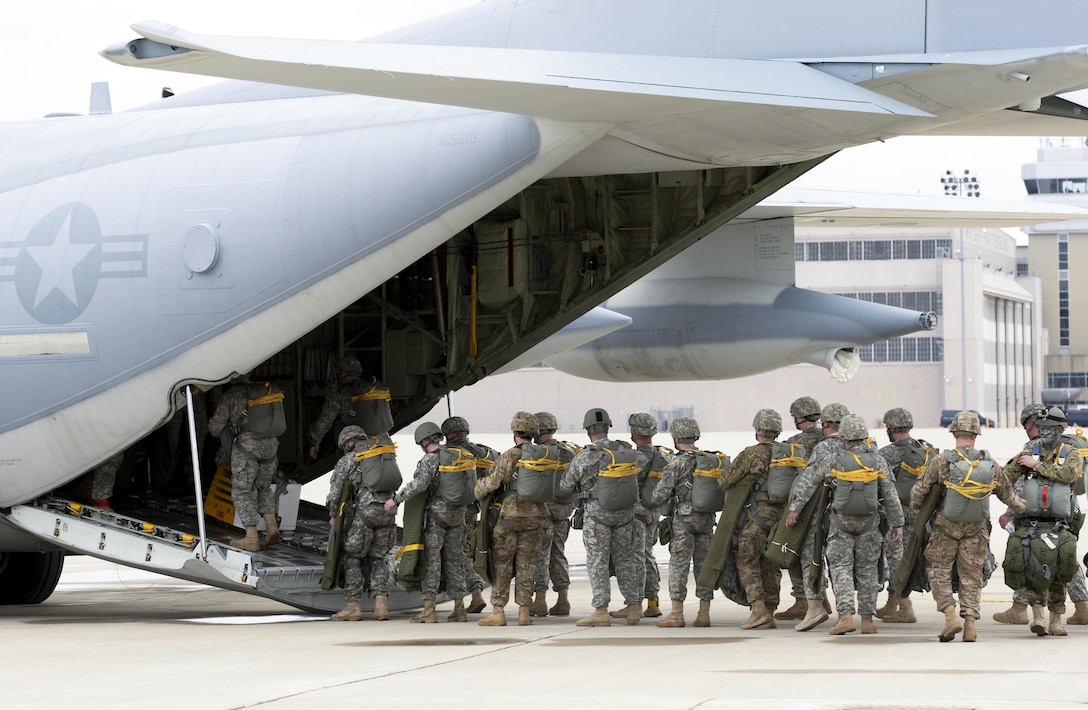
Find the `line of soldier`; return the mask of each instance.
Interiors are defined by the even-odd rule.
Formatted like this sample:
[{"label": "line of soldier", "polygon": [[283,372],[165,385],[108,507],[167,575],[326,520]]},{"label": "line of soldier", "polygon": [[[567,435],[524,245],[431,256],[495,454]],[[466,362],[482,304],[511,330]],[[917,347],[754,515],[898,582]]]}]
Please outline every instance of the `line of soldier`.
[{"label": "line of soldier", "polygon": [[[1005,564],[1006,581],[1017,590],[1013,608],[994,618],[1005,623],[1027,623],[1026,607],[1032,606],[1031,630],[1038,635],[1064,636],[1065,584],[1072,581],[1077,612],[1067,623],[1088,624],[1088,594],[1074,556],[1079,512],[1072,486],[1083,479],[1085,441],[1063,434],[1065,419],[1060,409],[1029,405],[1021,419],[1032,440],[1002,468],[974,444],[980,430],[977,414],[959,412],[950,425],[957,447],[942,452],[910,436],[911,414],[898,407],[883,416],[892,443],[878,450],[863,420],[838,403],[821,408],[811,397],[801,397],[789,407],[799,433],[780,443],[781,417],[772,409],[759,410],[753,422],[756,442],[734,458],[697,449],[699,426],[692,418],[675,419],[670,429],[676,449],[652,445],[657,423],[650,414],[633,414],[628,422],[635,445],[609,438],[610,419],[605,409],[589,409],[582,423],[592,444],[582,447],[553,439],[558,425],[551,413],[516,413],[511,424],[514,445],[501,454],[468,440],[468,423],[459,417],[418,426],[414,437],[425,453],[408,485],[383,492],[381,525],[392,531],[396,506],[417,496],[425,504],[423,610],[412,622],[437,622],[435,603],[441,580],[456,604],[449,621],[467,621],[467,612],[483,610],[481,571],[491,582],[492,612],[478,623],[505,626],[511,579],[519,569],[514,593],[519,625],[531,624],[534,616],[569,614],[567,564],[562,552],[571,523],[583,530],[594,610],[579,626],[609,626],[615,617],[637,625],[642,617],[660,617],[658,573],[652,550],[658,536],[670,546],[670,613],[656,621],[659,627],[683,627],[688,573],[694,564],[700,606],[693,625],[710,626],[709,609],[716,588],[752,610],[743,629],[775,629],[777,619],[799,619],[796,630],[805,632],[830,618],[824,566],[834,589],[838,619],[828,633],[841,636],[856,630],[854,613],[860,613],[862,634],[877,633],[874,617],[889,623],[917,621],[908,595],[912,589],[930,589],[946,623],[939,640],[976,640],[980,592],[989,551],[989,495],[996,495],[1011,508],[1006,518],[1012,538]],[[371,559],[371,591],[375,596],[375,618],[385,618],[388,571],[380,563],[393,544],[388,533],[380,543],[352,544],[350,554]],[[339,437],[347,454],[338,466],[333,488],[368,445],[359,427]],[[349,574],[347,604],[333,619],[360,619],[361,575]],[[476,549],[476,570],[468,555],[467,532],[475,521],[477,500],[483,501],[484,521],[476,532],[492,539]],[[777,613],[782,567],[792,571],[794,605]],[[882,558],[891,584],[886,606],[876,609]],[[612,573],[617,579],[625,606],[609,613]],[[549,576],[560,599],[549,610],[545,598]],[[915,524],[919,508],[932,523],[932,535]],[[958,578],[960,611],[957,615],[953,570]]]}]

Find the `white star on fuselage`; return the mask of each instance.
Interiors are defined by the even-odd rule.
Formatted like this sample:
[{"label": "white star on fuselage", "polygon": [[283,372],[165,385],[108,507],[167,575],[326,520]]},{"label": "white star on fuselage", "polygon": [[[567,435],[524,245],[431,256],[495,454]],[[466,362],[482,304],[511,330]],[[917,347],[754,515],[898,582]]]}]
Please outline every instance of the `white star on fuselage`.
[{"label": "white star on fuselage", "polygon": [[42,270],[34,303],[35,308],[54,290],[58,290],[75,306],[79,306],[73,275],[74,268],[93,250],[94,245],[71,243],[71,212],[66,217],[51,245],[43,246],[26,247],[27,251]]}]

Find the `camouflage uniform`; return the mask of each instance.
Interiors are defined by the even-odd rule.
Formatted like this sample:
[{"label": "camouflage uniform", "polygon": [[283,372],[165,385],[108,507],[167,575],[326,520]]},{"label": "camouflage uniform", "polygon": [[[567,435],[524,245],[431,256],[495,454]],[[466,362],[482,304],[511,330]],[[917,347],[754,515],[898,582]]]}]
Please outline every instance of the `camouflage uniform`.
[{"label": "camouflage uniform", "polygon": [[[824,437],[819,422],[786,439],[785,443],[803,445],[806,459],[810,461],[815,447]],[[807,599],[801,560],[803,559],[799,557],[788,569],[791,582],[791,595],[796,599]]]},{"label": "camouflage uniform", "polygon": [[[584,500],[583,538],[587,556],[587,565],[592,591],[592,604],[595,609],[607,608],[611,598],[610,561],[614,567],[620,592],[627,606],[641,606],[645,582],[643,526],[635,520],[633,510],[607,510],[601,507],[593,492],[597,484],[599,470],[609,464],[609,455],[593,447],[586,447],[575,456],[562,478],[560,489],[565,495],[578,491]],[[626,446],[620,442],[611,441],[604,435],[593,442],[595,446],[603,446],[614,450]]]},{"label": "camouflage uniform", "polygon": [[[374,492],[363,485],[362,476],[352,451],[341,457],[334,468],[326,501],[331,516],[335,516],[344,484],[350,484],[355,490],[354,502],[350,514],[345,510],[345,524],[350,519],[350,526],[343,544],[343,563],[345,578],[345,600],[358,602],[362,597],[364,587],[363,560],[370,559],[369,592],[375,596],[387,596],[390,572],[386,557],[396,541],[395,511],[386,512],[383,504],[393,496],[392,492]],[[357,450],[370,449],[371,440]]]},{"label": "camouflage uniform", "polygon": [[104,462],[94,469],[92,477],[92,490],[91,497],[93,501],[108,501],[113,494],[116,477],[118,471],[123,462],[124,454],[120,452]]},{"label": "camouflage uniform", "polygon": [[[639,499],[634,508],[635,519],[644,526],[645,598],[651,600],[658,599],[660,591],[660,575],[654,551],[657,533],[658,517],[657,508],[647,508]],[[636,463],[639,469],[637,477],[640,492],[645,484],[657,453],[655,447],[651,445],[644,445],[636,448]]]},{"label": "camouflage uniform", "polygon": [[772,614],[780,601],[781,569],[776,565],[769,564],[764,558],[767,534],[783,513],[784,505],[774,505],[770,503],[765,488],[765,482],[771,461],[772,440],[752,445],[741,451],[722,474],[719,480],[720,487],[729,490],[746,478],[763,479],[763,487],[758,482],[750,495],[749,506],[747,511],[745,523],[737,536],[736,549],[736,564],[739,576],[750,604],[761,599]]},{"label": "camouflage uniform", "polygon": [[[570,530],[570,518],[574,509],[574,502],[562,503],[552,501],[546,504],[548,515],[543,524],[541,538],[541,547],[536,560],[536,574],[534,587],[536,592],[547,592],[549,579],[555,592],[567,590],[570,586],[569,567],[565,552],[565,546]],[[568,457],[573,460],[574,452],[562,442],[553,440]]]},{"label": "camouflage uniform", "polygon": [[[474,592],[481,590],[485,587],[485,583],[481,576],[477,573],[473,564],[473,555],[471,535],[477,524],[479,509],[478,503],[465,507],[466,521],[465,519],[466,531],[464,542],[465,577],[468,590]],[[460,448],[476,458],[478,476],[483,477],[492,466],[498,455],[494,450],[489,447],[471,442],[464,436],[454,441],[450,441],[450,432],[443,430],[447,437],[447,448]]]},{"label": "camouflage uniform", "polygon": [[[925,550],[926,570],[934,601],[940,611],[956,604],[952,586],[952,569],[955,564],[959,580],[960,616],[980,619],[980,592],[984,586],[983,570],[990,551],[990,521],[970,522],[956,522],[948,519],[940,508],[934,519],[931,536]],[[912,489],[910,505],[915,512],[920,507],[934,485],[943,485],[950,480],[950,464],[943,451],[936,459],[930,461],[921,477]],[[1006,504],[1022,507],[1023,501],[1019,499],[1000,467],[995,467],[994,475],[995,493]],[[989,457],[988,453],[965,445],[956,447],[970,461]],[[948,489],[944,495],[960,495]]]},{"label": "camouflage uniform", "polygon": [[476,482],[475,491],[476,499],[482,499],[492,492],[506,487],[506,492],[502,495],[499,519],[492,532],[492,557],[494,576],[491,592],[491,604],[496,607],[504,607],[509,599],[510,582],[516,571],[515,604],[527,606],[532,600],[536,563],[544,521],[549,516],[545,504],[521,500],[512,484],[522,455],[522,446],[514,446],[502,453],[488,475]]},{"label": "camouflage uniform", "polygon": [[[247,415],[248,401],[251,397],[250,386],[240,384],[232,387],[224,394],[214,414],[208,422],[209,433],[217,437],[224,432],[228,422],[236,433],[231,447],[232,499],[239,518],[245,527],[256,526],[261,517],[275,512],[275,503],[271,485],[278,463],[277,456],[279,441],[277,437],[257,438],[250,432],[240,431]],[[264,388],[258,386],[257,397],[265,394]]]},{"label": "camouflage uniform", "polygon": [[[355,407],[352,398],[369,390],[385,390],[384,386],[376,380],[366,382],[360,379],[361,367],[358,371],[352,370],[353,378],[339,388],[327,395],[317,419],[312,422],[308,430],[309,439],[312,446],[318,446],[335,421],[339,420],[339,426],[356,424]],[[388,433],[388,431],[371,431],[375,427],[367,422],[362,425],[368,435],[375,436]],[[358,367],[357,360],[354,367]]]},{"label": "camouflage uniform", "polygon": [[[880,581],[878,575],[878,566],[882,537],[879,527],[879,513],[875,512],[867,515],[851,515],[831,511],[826,557],[835,598],[837,613],[852,616],[856,611],[865,619],[874,616]],[[884,501],[889,527],[901,528],[903,524],[902,508],[886,462],[878,455],[878,466],[881,472],[877,479],[879,495]],[[846,450],[860,454],[869,450],[869,443],[862,441],[856,442]],[[829,469],[826,476],[831,481]]]},{"label": "camouflage uniform", "polygon": [[[797,478],[794,484],[787,510],[799,513],[816,491],[817,487],[824,484],[839,453],[845,449],[843,440],[837,432],[820,440],[813,449],[807,467]],[[818,571],[813,562],[817,529],[822,511],[817,511],[812,520],[802,548],[801,562],[804,585],[804,593],[810,604],[822,606],[824,591],[826,587],[826,578],[822,570]],[[879,540],[876,548],[879,555]]]},{"label": "camouflage uniform", "polygon": [[[694,450],[679,450],[664,469],[651,499],[651,505],[658,508],[673,497],[672,539],[669,545],[670,558],[669,567],[669,591],[671,601],[685,601],[687,594],[687,582],[690,569],[694,565],[694,575],[698,578],[708,551],[715,524],[715,513],[693,513],[691,498],[691,489],[696,460]],[[714,589],[696,585],[696,598],[705,601],[713,600]]]},{"label": "camouflage uniform", "polygon": [[464,546],[466,506],[450,506],[439,493],[439,452],[444,446],[435,451],[424,455],[418,463],[412,480],[392,497],[398,505],[407,499],[419,495],[428,495],[427,513],[424,534],[424,546],[426,558],[426,570],[421,584],[423,598],[432,600],[436,598],[444,574],[446,583],[445,588],[450,597],[456,599],[464,597],[467,593],[466,568]]},{"label": "camouflage uniform", "polygon": [[[885,570],[886,579],[891,580],[902,559],[906,540],[909,541],[917,514],[916,508],[903,506],[904,502],[900,499],[904,517],[902,536],[894,542],[890,541],[890,531],[883,536],[883,549],[887,564]],[[899,468],[905,456],[911,448],[921,446],[917,440],[909,436],[898,440],[880,449],[880,454],[885,460],[889,469],[892,473],[894,482],[898,476],[910,476]]]}]

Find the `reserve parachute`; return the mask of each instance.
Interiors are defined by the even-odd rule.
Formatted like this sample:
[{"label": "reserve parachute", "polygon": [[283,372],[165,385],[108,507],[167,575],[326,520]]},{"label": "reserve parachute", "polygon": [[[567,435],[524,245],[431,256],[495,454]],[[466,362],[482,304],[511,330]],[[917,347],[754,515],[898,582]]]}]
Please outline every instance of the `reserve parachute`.
[{"label": "reserve parachute", "polygon": [[276,384],[269,382],[247,383],[247,414],[241,426],[241,431],[252,434],[256,438],[268,438],[281,436],[286,430],[286,421],[283,403],[284,394]]},{"label": "reserve parachute", "polygon": [[884,475],[875,446],[871,443],[867,443],[868,450],[859,455],[848,450],[839,453],[831,471],[834,482],[831,506],[835,512],[848,515],[868,515],[876,512],[878,508],[878,479]]}]

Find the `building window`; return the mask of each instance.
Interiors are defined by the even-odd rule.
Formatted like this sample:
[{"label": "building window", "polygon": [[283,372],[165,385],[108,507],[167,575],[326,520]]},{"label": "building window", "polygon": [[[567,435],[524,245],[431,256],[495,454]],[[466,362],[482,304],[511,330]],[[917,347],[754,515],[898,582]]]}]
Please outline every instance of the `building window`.
[{"label": "building window", "polygon": [[865,362],[875,363],[904,362],[939,362],[943,355],[943,344],[940,338],[934,337],[903,337],[881,342],[866,346],[859,347],[857,351],[861,360]]}]

